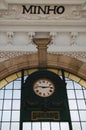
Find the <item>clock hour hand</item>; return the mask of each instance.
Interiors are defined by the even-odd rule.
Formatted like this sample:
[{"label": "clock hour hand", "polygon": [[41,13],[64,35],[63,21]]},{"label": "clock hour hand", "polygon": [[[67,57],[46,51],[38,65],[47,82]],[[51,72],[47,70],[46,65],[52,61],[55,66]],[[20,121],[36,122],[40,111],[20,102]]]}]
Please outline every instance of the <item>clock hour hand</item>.
[{"label": "clock hour hand", "polygon": [[40,88],[38,87],[43,88],[51,88],[48,86],[35,86],[35,88]]},{"label": "clock hour hand", "polygon": [[42,86],[42,88],[51,88],[48,86]]}]

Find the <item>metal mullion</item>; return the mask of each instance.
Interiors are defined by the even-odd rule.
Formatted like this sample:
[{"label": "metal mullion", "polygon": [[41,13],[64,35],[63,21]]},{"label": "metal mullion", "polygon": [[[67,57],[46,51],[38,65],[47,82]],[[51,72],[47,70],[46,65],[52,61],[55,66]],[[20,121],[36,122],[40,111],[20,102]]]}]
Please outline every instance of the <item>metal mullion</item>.
[{"label": "metal mullion", "polygon": [[0,122],[0,130],[1,130],[1,120]]},{"label": "metal mullion", "polygon": [[[3,105],[3,99],[0,99],[0,102],[1,100]],[[1,112],[2,110],[2,106],[0,110]]]},{"label": "metal mullion", "polygon": [[12,92],[11,105],[11,109],[10,112],[11,110],[10,117],[10,130],[11,130],[12,117],[12,113],[13,101],[13,97],[14,85],[14,80],[13,82],[12,86],[13,84],[12,88]]},{"label": "metal mullion", "polygon": [[[82,89],[84,99],[85,105],[86,107],[86,103],[85,96],[83,88]],[[81,121],[81,122],[85,122],[86,124],[86,121]],[[86,109],[82,110],[85,111],[86,111]],[[82,127],[82,123],[81,124]],[[83,130],[83,126],[82,129]]]},{"label": "metal mullion", "polygon": [[20,121],[19,126],[19,130],[20,130],[24,129],[21,127],[23,127],[23,123],[21,119],[21,115],[22,105],[21,106],[22,98],[22,90],[24,82],[24,70],[21,70],[21,91],[20,104]]},{"label": "metal mullion", "polygon": [[33,122],[31,122],[31,130],[33,130]]},{"label": "metal mullion", "polygon": [[85,94],[84,95],[84,90],[82,89],[84,100],[86,106]]},{"label": "metal mullion", "polygon": [[61,122],[59,122],[59,130],[61,130]]},{"label": "metal mullion", "polygon": [[0,130],[1,130],[2,124],[3,120],[2,122],[3,114],[4,103],[5,93],[5,89],[3,89],[4,93],[3,92],[3,97],[2,101],[3,99],[2,107],[1,120]]},{"label": "metal mullion", "polygon": [[[69,111],[70,121],[68,121],[69,127],[70,130],[72,130],[72,126],[70,113],[69,102],[68,101],[73,99],[68,99],[68,95],[67,92],[70,90],[74,90],[72,89],[67,89],[67,87],[68,86],[65,86],[66,88],[65,87],[66,91],[67,102],[68,109]],[[68,80],[65,80],[64,70],[62,73],[64,82],[65,84],[66,85],[66,81],[70,81],[71,80],[66,79]],[[61,122],[59,122],[59,130],[61,130]]]},{"label": "metal mullion", "polygon": [[65,74],[64,70],[61,70],[62,76],[62,78],[65,84],[66,84],[65,75]]},{"label": "metal mullion", "polygon": [[69,71],[68,74],[69,81],[71,81],[69,77],[70,75]]},{"label": "metal mullion", "polygon": [[[68,91],[70,90],[67,90],[67,86],[66,88],[66,95],[67,99],[67,105],[69,113],[69,116],[70,120],[68,121],[69,127],[70,130],[72,130],[72,126],[71,117],[69,105],[69,102],[68,101],[71,99],[68,99],[68,96],[67,91]],[[66,82],[66,81],[65,80],[65,82]],[[72,88],[72,90],[73,90],[73,89]]]},{"label": "metal mullion", "polygon": [[[80,120],[76,122],[80,122],[80,124],[81,130],[82,130],[82,128],[80,116],[78,104],[78,101],[76,100],[78,100],[76,95],[76,91],[75,86],[73,81],[74,90],[76,103],[77,104],[77,108],[79,119]],[[80,91],[80,90],[79,89],[79,91]]]},{"label": "metal mullion", "polygon": [[51,123],[52,122],[49,122],[50,126],[50,130],[52,130]]},{"label": "metal mullion", "polygon": [[17,72],[16,74],[17,78],[19,78]]},{"label": "metal mullion", "polygon": [[42,122],[40,122],[40,130],[42,130]]}]

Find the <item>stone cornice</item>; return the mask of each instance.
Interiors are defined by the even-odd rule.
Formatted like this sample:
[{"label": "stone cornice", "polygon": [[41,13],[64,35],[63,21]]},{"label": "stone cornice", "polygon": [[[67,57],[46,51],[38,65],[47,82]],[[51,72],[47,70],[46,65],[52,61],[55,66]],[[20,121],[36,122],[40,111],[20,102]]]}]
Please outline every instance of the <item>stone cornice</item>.
[{"label": "stone cornice", "polygon": [[[71,5],[69,4],[76,5],[80,5],[81,3],[82,6],[86,4],[85,3],[86,1],[84,0],[71,0],[73,1],[67,0],[57,0],[59,1],[55,0],[46,0],[48,1],[44,0],[40,1],[41,0],[0,0],[0,10],[7,10],[8,9],[8,5],[11,4],[11,5],[14,4],[36,4],[34,5],[38,4],[42,4],[40,5],[45,4],[50,4],[48,5],[57,4],[62,4],[66,5],[64,4]],[[84,6],[83,9],[86,9]]]},{"label": "stone cornice", "polygon": [[[86,21],[76,20],[75,21],[71,20],[72,21],[68,20],[62,20],[64,21],[60,20],[42,20],[44,19],[36,20],[20,20],[22,19],[18,20],[12,20],[12,18],[9,22],[9,20],[0,20],[0,25],[2,26],[6,25],[4,26],[11,26],[9,27],[14,26],[22,26],[23,29],[23,26],[34,26],[32,25],[37,26],[42,26],[40,25],[44,26],[48,26],[46,25],[53,26],[59,26],[60,27],[61,25],[62,28],[65,27],[63,28],[68,27],[70,26],[70,28],[72,24],[75,28],[76,27],[79,26],[79,28],[81,24],[82,27],[86,26]],[[1,31],[1,26],[0,29]]]},{"label": "stone cornice", "polygon": [[7,3],[12,3],[10,4],[18,3],[22,3],[22,4],[26,3],[27,5],[27,3],[34,4],[81,4],[85,2],[85,0],[41,0],[43,1],[37,0],[6,0]]},{"label": "stone cornice", "polygon": [[0,32],[8,32],[8,30],[14,32],[41,32],[39,31],[44,32],[52,32],[50,31],[55,32],[71,32],[71,30],[77,32],[86,32],[86,22],[78,22],[80,21],[72,22],[71,23],[66,21],[64,22],[66,23],[58,21],[57,22],[53,20],[54,21],[49,22],[48,20],[47,22],[43,20],[37,21],[38,20],[34,21],[36,20],[31,21],[25,20],[27,21],[19,21],[21,22],[17,21],[13,20],[15,21],[9,21],[5,20],[7,21],[1,21],[0,19]]}]

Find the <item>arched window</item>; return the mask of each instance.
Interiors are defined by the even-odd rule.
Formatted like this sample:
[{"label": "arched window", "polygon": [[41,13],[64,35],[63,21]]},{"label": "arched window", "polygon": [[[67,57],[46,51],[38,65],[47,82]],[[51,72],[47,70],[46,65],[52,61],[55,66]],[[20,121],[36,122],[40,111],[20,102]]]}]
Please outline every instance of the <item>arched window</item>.
[{"label": "arched window", "polygon": [[[21,96],[22,77],[21,72],[19,72],[17,73],[12,75],[4,79],[0,83],[0,120],[0,130],[20,130],[20,114],[21,108],[20,110]],[[69,107],[71,118],[72,129],[75,130],[85,130],[86,128],[86,89],[84,85],[85,85],[85,81],[79,77],[75,77],[77,76],[71,74],[67,72],[65,72],[65,80],[67,84],[66,88],[67,92]],[[24,122],[22,128],[24,130],[36,130],[34,129],[41,130],[65,130],[63,129],[69,130],[69,126],[67,122]],[[32,70],[25,70],[24,73],[24,82],[27,77],[27,75],[33,72]],[[61,71],[59,70],[53,70],[53,71],[61,76]],[[81,85],[82,83],[83,85],[83,86]]]}]

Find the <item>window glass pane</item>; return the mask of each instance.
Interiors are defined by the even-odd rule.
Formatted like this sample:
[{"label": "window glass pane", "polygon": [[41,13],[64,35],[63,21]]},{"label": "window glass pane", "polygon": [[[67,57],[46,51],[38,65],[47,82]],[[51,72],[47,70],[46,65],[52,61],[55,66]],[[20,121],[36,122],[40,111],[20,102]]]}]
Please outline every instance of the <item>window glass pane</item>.
[{"label": "window glass pane", "polygon": [[1,130],[10,130],[10,123],[2,123],[2,125]]},{"label": "window glass pane", "polygon": [[82,89],[81,85],[75,82],[74,81],[74,85],[75,89]]},{"label": "window glass pane", "polygon": [[82,130],[86,130],[86,122],[82,122]]},{"label": "window glass pane", "polygon": [[83,100],[77,100],[78,106],[78,108],[84,110],[82,109],[86,109],[85,101]]},{"label": "window glass pane", "polygon": [[43,122],[42,125],[42,130],[50,130],[50,123],[48,122]]},{"label": "window glass pane", "polygon": [[5,99],[12,99],[12,90],[5,90]]},{"label": "window glass pane", "polygon": [[0,111],[0,120],[1,122],[2,111]]},{"label": "window glass pane", "polygon": [[5,88],[6,89],[13,89],[13,82],[12,82],[8,84],[7,84]]},{"label": "window glass pane", "polygon": [[0,90],[0,99],[3,99],[4,95],[4,90]]},{"label": "window glass pane", "polygon": [[20,100],[13,100],[13,107],[14,111],[15,109],[19,110],[20,108]]},{"label": "window glass pane", "polygon": [[76,90],[76,98],[79,99],[83,99],[84,97],[83,98],[83,94],[82,90]]},{"label": "window glass pane", "polygon": [[[16,123],[11,123],[11,130],[19,130],[19,123],[18,123],[14,122]],[[26,130],[27,130],[27,129],[26,128]]]},{"label": "window glass pane", "polygon": [[72,122],[73,128],[73,130],[81,130],[80,123],[81,122],[74,122],[73,124]]},{"label": "window glass pane", "polygon": [[20,99],[20,90],[14,90],[13,93],[13,99]]},{"label": "window glass pane", "polygon": [[11,100],[4,100],[4,108],[2,109],[7,110],[5,109],[9,110],[10,109],[11,111]]},{"label": "window glass pane", "polygon": [[20,115],[20,111],[12,111],[12,121],[19,121]]},{"label": "window glass pane", "polygon": [[2,121],[10,121],[11,111],[3,111],[3,116]]},{"label": "window glass pane", "polygon": [[21,89],[21,81],[14,81],[14,89]]},{"label": "window glass pane", "polygon": [[77,107],[76,100],[69,100],[69,108],[72,109],[77,109]]},{"label": "window glass pane", "polygon": [[23,124],[23,130],[31,130],[31,123],[26,122],[24,123]]},{"label": "window glass pane", "polygon": [[79,121],[78,111],[73,111],[69,112],[71,113],[71,120],[74,121]]},{"label": "window glass pane", "polygon": [[[16,81],[21,81],[21,77],[19,78],[17,78]],[[20,73],[21,73],[21,72],[20,71]]]},{"label": "window glass pane", "polygon": [[71,81],[67,81],[67,89],[74,89],[73,84],[73,82]]},{"label": "window glass pane", "polygon": [[61,130],[69,130],[69,124],[65,122],[64,123],[60,123],[61,127]]},{"label": "window glass pane", "polygon": [[4,100],[0,100],[0,111],[2,109],[3,101]]},{"label": "window glass pane", "polygon": [[86,100],[86,90],[84,90],[84,95]]},{"label": "window glass pane", "polygon": [[32,128],[34,129],[32,130],[37,130],[35,129],[40,130],[40,122],[34,122]]},{"label": "window glass pane", "polygon": [[79,111],[80,113],[80,117],[81,121],[86,121],[86,111]]},{"label": "window glass pane", "polygon": [[51,130],[60,130],[59,125],[59,123],[55,122],[51,122]]},{"label": "window glass pane", "polygon": [[69,100],[70,99],[75,99],[75,95],[74,90],[68,90],[67,92]]}]

